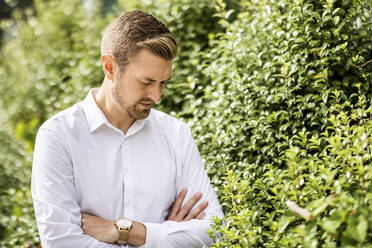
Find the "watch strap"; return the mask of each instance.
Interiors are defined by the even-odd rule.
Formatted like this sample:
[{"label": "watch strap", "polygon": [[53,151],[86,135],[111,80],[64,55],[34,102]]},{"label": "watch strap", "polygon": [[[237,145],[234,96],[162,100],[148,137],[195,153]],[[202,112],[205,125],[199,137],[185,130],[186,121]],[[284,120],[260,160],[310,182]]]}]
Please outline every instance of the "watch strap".
[{"label": "watch strap", "polygon": [[118,244],[123,244],[123,245],[127,244],[129,236],[129,233],[130,229],[126,229],[118,228],[119,233],[119,237],[117,243]]}]

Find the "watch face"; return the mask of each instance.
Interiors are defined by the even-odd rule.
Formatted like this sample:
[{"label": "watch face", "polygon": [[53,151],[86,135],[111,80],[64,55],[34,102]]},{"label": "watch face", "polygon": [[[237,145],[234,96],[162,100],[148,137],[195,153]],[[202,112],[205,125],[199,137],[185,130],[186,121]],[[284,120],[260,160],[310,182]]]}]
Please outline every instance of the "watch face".
[{"label": "watch face", "polygon": [[121,228],[129,228],[132,224],[132,222],[130,220],[126,219],[120,219],[116,221],[116,224]]}]

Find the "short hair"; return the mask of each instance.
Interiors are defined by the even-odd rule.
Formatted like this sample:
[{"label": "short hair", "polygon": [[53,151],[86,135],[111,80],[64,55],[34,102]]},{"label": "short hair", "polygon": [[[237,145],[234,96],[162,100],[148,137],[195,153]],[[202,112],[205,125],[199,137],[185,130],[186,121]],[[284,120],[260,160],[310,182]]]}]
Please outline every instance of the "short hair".
[{"label": "short hair", "polygon": [[101,45],[101,55],[112,55],[120,66],[125,67],[129,62],[130,57],[136,54],[140,49],[144,48],[148,49],[153,53],[165,59],[170,60],[174,59],[177,54],[177,41],[169,29],[159,20],[147,13],[139,10],[133,10],[124,13],[113,21],[104,32]]}]

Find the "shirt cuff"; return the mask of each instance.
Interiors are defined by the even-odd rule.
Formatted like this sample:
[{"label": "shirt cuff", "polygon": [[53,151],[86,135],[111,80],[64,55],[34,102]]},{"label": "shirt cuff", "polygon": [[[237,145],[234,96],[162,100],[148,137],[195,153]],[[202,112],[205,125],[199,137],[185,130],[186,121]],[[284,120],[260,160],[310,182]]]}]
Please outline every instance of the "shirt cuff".
[{"label": "shirt cuff", "polygon": [[145,245],[142,247],[149,248],[163,248],[170,247],[167,243],[167,224],[165,223],[151,223],[146,222],[142,223],[146,226],[146,238]]}]

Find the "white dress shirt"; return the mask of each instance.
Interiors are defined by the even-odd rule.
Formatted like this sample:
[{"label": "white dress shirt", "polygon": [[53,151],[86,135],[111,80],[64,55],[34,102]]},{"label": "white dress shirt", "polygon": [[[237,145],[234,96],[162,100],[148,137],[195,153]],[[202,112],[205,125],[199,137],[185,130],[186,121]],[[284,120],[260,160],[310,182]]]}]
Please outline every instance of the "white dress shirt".
[{"label": "white dress shirt", "polygon": [[[125,134],[119,129],[109,123],[96,103],[93,95],[98,89],[92,89],[84,100],[50,118],[40,128],[37,134],[34,153],[31,188],[38,228],[43,248],[122,247],[119,245],[100,242],[90,236],[84,234],[81,228],[81,214],[85,212],[111,221],[123,217],[142,223],[146,226],[146,242],[144,247],[156,247],[160,248],[173,247],[195,247],[210,246],[213,242],[206,232],[210,227],[211,216],[223,217],[223,213],[203,166],[199,152],[188,127],[182,122],[162,112],[152,109],[149,116],[145,119],[135,121]],[[203,196],[199,203],[205,200],[210,204],[205,211],[206,217],[202,220],[195,219],[184,222],[166,221],[171,205],[184,186],[188,191],[184,203],[195,193],[202,192]]]}]

